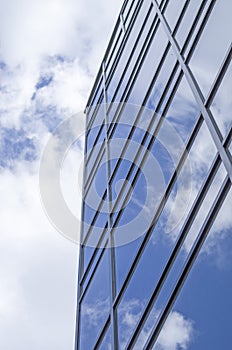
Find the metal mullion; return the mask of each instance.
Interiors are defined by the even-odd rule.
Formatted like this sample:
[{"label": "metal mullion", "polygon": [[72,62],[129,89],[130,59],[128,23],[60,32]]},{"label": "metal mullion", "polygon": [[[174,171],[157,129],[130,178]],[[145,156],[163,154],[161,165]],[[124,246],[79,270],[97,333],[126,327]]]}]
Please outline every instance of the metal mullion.
[{"label": "metal mullion", "polygon": [[[165,61],[167,55],[170,48],[170,44],[168,43],[165,49],[162,57],[154,75],[149,87],[147,91],[138,113],[135,120],[134,124],[135,128],[137,123],[138,123],[139,118],[140,118],[144,108],[144,106],[147,102],[150,96],[152,90],[157,79]],[[112,138],[113,135],[119,121],[124,108],[123,109],[124,105],[122,105],[120,111],[117,116],[116,112],[115,115],[112,121],[110,126],[111,128],[110,138]],[[129,139],[132,137],[133,133],[131,132],[130,131],[128,138]],[[122,150],[120,157],[124,154]]]},{"label": "metal mullion", "polygon": [[[169,89],[169,85],[172,79],[171,77],[173,76],[174,77],[176,70],[178,67],[178,65],[175,65],[167,83],[163,93],[161,97],[159,102],[158,107],[160,106],[165,96],[165,91]],[[100,211],[102,204],[102,200],[99,204],[98,208],[94,217],[90,225],[92,226],[94,223]],[[85,244],[88,238],[89,234],[89,232],[88,231],[85,237],[84,244]],[[161,71],[160,70],[162,66],[163,62],[162,61],[157,69],[157,71]],[[106,191],[105,191],[102,198],[105,199],[106,197]],[[111,182],[113,179],[113,175],[112,173],[110,180]],[[163,56],[163,61],[165,58],[165,56]],[[115,175],[116,171],[114,174]]]},{"label": "metal mullion", "polygon": [[[217,0],[211,0],[211,1],[205,14],[201,24],[196,35],[194,39],[191,47],[189,51],[186,60],[185,58],[185,63],[188,63],[191,58],[196,47],[198,43],[206,25],[208,20],[215,5],[216,1]],[[198,12],[199,18],[201,14],[201,13],[199,14]],[[182,54],[181,50],[180,53]],[[151,0],[154,1],[156,0]],[[203,8],[202,11],[203,13]],[[193,36],[193,31],[192,34]]]},{"label": "metal mullion", "polygon": [[110,154],[108,134],[109,123],[108,118],[107,108],[108,104],[108,98],[106,88],[106,83],[105,66],[103,62],[103,74],[104,90],[105,124],[105,144],[106,166],[107,189],[108,211],[108,236],[109,250],[110,248],[109,255],[109,270],[110,292],[110,315],[111,319],[112,339],[112,349],[118,349],[118,342],[117,321],[116,314],[113,308],[113,302],[115,297],[116,291],[116,282],[115,261],[115,255],[114,248],[113,237],[111,233],[111,218],[110,214],[111,210],[111,200],[112,198],[111,193],[111,189],[109,181],[110,175]]},{"label": "metal mullion", "polygon": [[[150,85],[143,101],[142,105],[139,110],[134,123],[133,127],[132,127],[127,139],[115,166],[110,178],[110,183],[112,182],[116,173],[117,168],[119,167],[122,161],[123,156],[125,153],[128,145],[136,129],[137,125],[138,122],[142,114],[145,105],[150,95],[151,91],[160,72],[168,52],[170,47],[168,44],[165,50],[161,61],[157,69]],[[114,126],[113,127],[111,131],[110,138],[112,137],[114,132],[116,129],[118,121],[118,117],[119,118],[123,108],[122,108],[119,115],[117,117],[116,121],[113,121],[114,124],[110,124]],[[173,72],[172,72],[170,76],[172,76]],[[174,72],[175,68],[175,66],[173,70]],[[161,97],[160,101],[162,99],[162,95]]]},{"label": "metal mullion", "polygon": [[111,52],[109,57],[107,59],[105,63],[105,69],[107,70],[110,63],[111,63],[112,57],[116,49],[116,48],[121,36],[123,33],[122,29],[120,29],[118,33],[117,40],[115,42],[114,47]]},{"label": "metal mullion", "polygon": [[120,18],[121,28],[124,34],[125,34],[126,31],[124,18],[122,12],[120,14]]},{"label": "metal mullion", "polygon": [[105,236],[107,231],[108,224],[107,222],[103,230],[100,238],[93,253],[87,266],[83,272],[81,277],[80,280],[79,285],[82,286],[85,281],[90,270],[92,266],[95,259],[97,253],[101,247],[102,242]]},{"label": "metal mullion", "polygon": [[[91,226],[89,230],[86,234],[84,241],[84,243],[85,245],[87,241],[91,231],[93,225],[99,213],[103,202],[101,200],[99,204],[99,205],[96,211],[96,213],[90,225]],[[172,81],[172,76],[174,77],[176,71],[178,67],[178,65],[175,65],[171,74],[168,82],[161,97],[159,102],[158,107],[161,105],[163,100],[165,96],[165,91],[168,90],[170,82]],[[116,168],[115,167],[113,174],[111,175],[110,182],[112,182],[114,175],[115,177],[116,172]],[[102,198],[104,200],[106,197],[107,192],[105,191]]]},{"label": "metal mullion", "polygon": [[93,179],[96,173],[104,155],[105,151],[104,147],[104,143],[103,143],[100,148],[99,153],[97,155],[92,168],[91,169],[86,180],[85,187],[85,196],[84,196],[85,198],[93,181]]},{"label": "metal mullion", "polygon": [[[150,6],[144,20],[134,44],[132,49],[127,60],[127,62],[124,68],[113,95],[112,99],[110,103],[109,110],[109,112],[113,104],[117,94],[120,88],[126,73],[131,62],[133,56],[135,52],[139,42],[142,34],[145,28],[147,23],[147,19],[148,19],[152,11],[152,6]],[[140,55],[138,55],[138,57],[134,66],[133,72],[136,68],[140,59]],[[143,46],[142,46],[140,54],[145,46],[146,41],[145,39]],[[153,26],[154,22],[156,22],[156,20],[155,18],[151,25],[151,29]],[[131,72],[130,78],[127,80],[130,81],[133,75]],[[109,88],[109,83],[108,86]]]},{"label": "metal mullion", "polygon": [[178,239],[170,256],[165,266],[154,290],[151,296],[143,313],[140,318],[134,331],[125,349],[129,349],[134,346],[139,334],[147,319],[166,280],[173,265],[174,265],[176,258],[193,223],[195,218],[199,211],[201,206],[215,177],[221,163],[221,160],[218,154],[217,154],[212,164],[208,174],[198,193],[198,194],[193,204],[182,228],[179,234]]},{"label": "metal mullion", "polygon": [[231,62],[232,56],[232,44],[231,44],[228,50],[220,67],[214,82],[209,93],[209,96],[207,100],[207,103],[205,104],[206,108],[209,108],[215,96],[222,81]]},{"label": "metal mullion", "polygon": [[94,346],[93,350],[97,350],[101,344],[107,331],[109,326],[110,326],[110,315],[109,315],[106,321],[98,338]]},{"label": "metal mullion", "polygon": [[94,276],[97,269],[99,265],[103,255],[108,248],[107,249],[108,242],[108,238],[105,243],[104,247],[103,247],[98,259],[94,268],[90,276],[90,278],[84,290],[81,294],[78,301],[80,305],[82,303],[83,299],[84,298],[89,287]]},{"label": "metal mullion", "polygon": [[225,150],[222,145],[221,141],[222,139],[221,134],[216,123],[213,118],[210,111],[206,107],[204,101],[203,96],[199,87],[191,71],[184,60],[180,52],[177,44],[175,38],[172,37],[171,33],[165,18],[161,13],[157,5],[156,0],[152,0],[156,7],[157,12],[161,22],[162,22],[165,31],[171,44],[187,80],[201,112],[204,118],[211,135],[218,150],[222,159],[224,165],[228,173],[231,180],[232,180],[232,167],[231,162]]},{"label": "metal mullion", "polygon": [[99,201],[99,204],[94,216],[90,224],[88,225],[90,226],[85,236],[83,241],[83,245],[87,245],[87,241],[88,241],[90,235],[93,228],[93,226],[100,212],[101,208],[103,204],[103,202],[106,198],[106,190],[103,195],[102,200]]},{"label": "metal mullion", "polygon": [[162,0],[159,6],[159,7],[163,13],[166,9],[168,4],[169,4],[170,0]]},{"label": "metal mullion", "polygon": [[[163,63],[163,61],[166,56],[166,50],[169,49],[170,42],[168,42],[168,44],[162,57],[160,63]],[[137,77],[138,72],[137,70],[136,77],[134,80],[133,85],[131,86],[129,91],[125,100],[127,100],[128,97],[134,85],[134,83]],[[179,17],[179,19],[175,27],[174,32],[177,31],[181,22],[182,18],[181,17],[181,21]],[[155,33],[152,34],[152,38],[150,39],[148,39],[152,42],[154,35],[157,32],[156,31],[158,28],[155,31]],[[143,100],[142,104],[143,106],[146,102],[146,97],[145,95],[144,102]],[[148,92],[150,88],[151,90],[151,86],[155,83],[153,81],[148,89]],[[165,6],[164,10],[165,10],[167,5],[169,1],[169,0],[165,3]],[[153,23],[152,22],[151,29],[155,21],[157,17],[155,17]],[[186,39],[185,46],[188,43],[188,39]],[[147,38],[149,37],[149,33],[148,32]],[[164,1],[159,5],[161,6]],[[127,85],[125,89],[126,91],[127,87]],[[124,95],[123,93],[123,99],[124,97],[125,93]],[[188,0],[185,2],[188,3]],[[149,45],[148,50],[150,46],[151,45]],[[144,60],[146,56],[147,55],[145,55]],[[129,81],[131,80],[130,78]],[[117,112],[116,110],[116,112],[115,115]],[[142,53],[142,50],[141,51]]]},{"label": "metal mullion", "polygon": [[[103,58],[102,63],[106,61],[107,59],[107,57],[111,48],[115,37],[118,29],[120,26],[120,13],[119,15],[116,22],[115,26],[111,35],[111,37],[107,48]],[[87,102],[86,108],[87,110],[89,105],[90,106],[93,99],[93,96],[95,92],[95,90],[97,83],[102,76],[102,65],[101,65],[96,77],[93,87],[90,94],[89,98]]]},{"label": "metal mullion", "polygon": [[[129,0],[125,0],[122,6],[121,11],[123,14],[129,2]],[[128,11],[128,13],[129,13],[132,6],[135,1],[136,0],[132,0],[131,3],[130,7]]]},{"label": "metal mullion", "polygon": [[[123,291],[126,287],[129,282],[130,278],[129,277],[127,282],[125,279],[125,285],[123,285],[121,289],[116,298],[115,306],[116,305],[117,305],[119,301],[120,301],[123,294]],[[229,144],[229,142],[231,135],[231,130],[223,142],[225,148],[228,142]],[[206,102],[206,106],[207,105],[211,98],[211,92],[210,92],[207,98],[205,104]],[[136,262],[135,267],[132,266],[132,268],[128,274],[133,273],[134,270],[137,264]],[[218,82],[217,83],[217,79],[216,78],[213,85],[215,85],[216,86]],[[189,138],[191,139],[194,132],[194,130]],[[138,257],[136,255],[135,261],[138,258],[139,260],[139,255],[138,253]],[[218,79],[220,80],[220,75],[218,75]],[[212,91],[214,87],[212,85]],[[188,149],[188,146],[186,146],[186,149]],[[171,178],[170,184],[171,184],[172,180]],[[141,246],[143,243],[142,241],[142,243]]]},{"label": "metal mullion", "polygon": [[[88,126],[91,120],[92,120],[94,115],[95,115],[97,106],[102,97],[103,90],[100,94],[97,102],[95,106],[93,103],[95,101],[97,93],[99,92],[99,89],[101,89],[102,80],[101,78],[97,78],[99,79],[95,82],[97,83],[98,82],[97,86],[92,99],[91,104],[87,105],[85,108],[84,112],[89,116],[90,113],[92,111],[92,114],[92,116],[87,118],[88,122],[87,124]],[[95,107],[93,111],[92,110],[93,109],[91,108]]]},{"label": "metal mullion", "polygon": [[[95,98],[97,91],[98,93],[98,89],[99,85],[98,82],[102,77],[102,68],[101,70],[102,65],[101,65],[96,77],[95,80],[94,84],[92,89],[88,100],[86,106],[85,110],[88,112],[89,112],[92,106],[92,102]],[[120,11],[113,31],[107,48],[103,58],[102,63],[107,61],[107,58],[110,50],[113,44],[114,39],[116,36],[116,34],[120,26],[120,17],[121,11]],[[125,0],[123,6],[129,1],[127,0]]]},{"label": "metal mullion", "polygon": [[224,147],[227,148],[230,144],[232,136],[232,129],[230,129],[227,135],[224,143]]},{"label": "metal mullion", "polygon": [[[173,36],[175,35],[186,12],[191,0],[186,0],[183,7],[182,8],[182,9],[176,24],[173,30],[172,34]],[[153,1],[151,0],[152,2],[153,4]],[[163,10],[162,13],[164,13]]]},{"label": "metal mullion", "polygon": [[122,10],[122,12],[125,17],[125,24],[129,16],[136,1],[137,0],[132,0],[131,3],[131,4],[126,15],[126,17],[124,13],[125,9],[124,7]]},{"label": "metal mullion", "polygon": [[[160,290],[167,277],[169,272],[180,249],[187,235],[189,229],[197,213],[202,202],[206,195],[208,190],[221,163],[221,159],[218,154],[214,160],[208,175],[198,194],[197,198],[196,198],[189,214],[181,231],[180,236],[172,253],[168,261],[157,285],[148,303],[146,308],[137,324],[137,326],[126,348],[128,350],[133,347],[136,341],[138,334],[145,323],[149,313],[153,306]],[[208,105],[210,104],[213,98],[215,89],[220,83],[224,76],[222,68],[229,65],[228,61],[230,54],[230,50],[228,50],[227,54],[219,72],[213,84],[208,96],[205,104]],[[226,148],[230,141],[232,133],[231,129],[223,141],[223,146]]]},{"label": "metal mullion", "polygon": [[[123,51],[124,50],[120,48],[119,48],[119,52],[117,56],[115,59],[115,61],[117,57],[117,61],[118,60],[115,67],[116,70],[117,65]],[[132,18],[131,21],[134,19],[134,21],[136,20],[137,16],[138,13],[141,6],[142,6],[143,0],[141,0],[141,1],[137,6],[136,8],[138,8],[138,12],[136,14],[135,18]],[[123,44],[125,46],[129,36],[130,32],[128,34],[127,32],[127,36],[124,41],[121,45]],[[96,116],[96,113],[93,120],[93,118],[91,118],[91,124],[93,124],[93,122]],[[110,75],[113,67],[112,65],[110,72],[109,73],[109,77]],[[91,126],[89,122],[88,127],[90,127]],[[111,75],[110,81],[108,83],[111,81],[112,76]],[[131,32],[131,29],[134,27],[132,26],[130,30]],[[102,97],[102,96],[103,95],[99,96]],[[100,97],[99,100],[100,102]],[[114,74],[113,72],[112,74]],[[121,49],[121,52],[120,50]],[[106,67],[107,69],[107,66]],[[97,109],[97,106],[96,107]],[[95,114],[95,111],[94,112]]]},{"label": "metal mullion", "polygon": [[139,0],[134,11],[134,13],[131,19],[123,40],[118,50],[117,56],[116,56],[109,72],[108,75],[106,82],[106,88],[107,88],[112,78],[117,67],[119,61],[123,52],[124,48],[127,43],[128,39],[133,28],[133,26],[136,20],[142,5],[144,0]]},{"label": "metal mullion", "polygon": [[[77,298],[76,313],[76,317],[75,338],[75,350],[77,350],[79,347],[80,321],[80,312],[79,297],[82,291],[81,292],[81,287],[80,283],[82,272],[83,274],[84,257],[82,241],[83,240],[84,224],[84,203],[82,199],[81,210],[81,214],[80,233],[79,256],[78,276],[77,289]],[[83,175],[83,179],[86,179],[85,178],[86,170],[86,153],[87,145],[86,128],[87,120],[85,120],[85,149],[84,160]],[[82,188],[82,197],[83,199],[84,193],[84,180],[83,181]]]},{"label": "metal mullion", "polygon": [[[183,55],[186,50],[188,45],[190,41],[193,36],[193,34],[195,30],[200,19],[204,9],[208,1],[209,0],[203,0],[198,10],[191,27],[186,38],[183,46],[181,50],[180,51],[182,55]],[[194,48],[194,44],[192,45]],[[191,50],[192,47],[189,49]]]},{"label": "metal mullion", "polygon": [[[99,138],[103,128],[104,128],[105,123],[104,122],[104,118],[103,121],[100,127],[97,135],[96,136],[95,140],[91,149],[88,155],[87,154],[86,164],[88,165],[90,159],[92,155],[94,147],[96,146],[98,142],[97,142]],[[92,130],[91,129],[87,131],[89,132],[88,133]],[[99,125],[95,126],[96,127]],[[88,138],[88,135],[87,136]]]},{"label": "metal mullion", "polygon": [[[143,112],[144,106],[150,96],[151,91],[163,65],[165,58],[169,50],[170,46],[168,44],[167,46],[164,53],[164,54],[160,63],[157,69],[150,85],[148,89],[144,99],[135,119],[134,124],[128,136],[129,141],[132,137],[135,130],[136,130],[137,124]],[[126,142],[124,147],[123,148],[118,160],[116,164],[113,172],[111,176],[110,181],[112,182],[113,179],[115,174],[114,172],[117,167],[119,166],[122,160],[121,158],[122,158],[127,148],[128,143]],[[121,116],[121,114],[123,110],[123,105],[115,121],[114,119],[111,124],[112,126],[113,124],[110,136],[112,138],[113,134],[117,127],[117,124]]]},{"label": "metal mullion", "polygon": [[[142,68],[144,62],[146,58],[153,40],[156,34],[160,24],[160,20],[157,20],[158,16],[155,16],[145,40],[143,44],[132,71],[125,87],[121,98],[121,102],[127,102],[128,99],[133,87],[134,87],[137,78]],[[113,104],[113,100],[109,105],[108,113],[110,111]],[[119,111],[117,110],[115,114]],[[116,90],[119,87],[117,86]]]},{"label": "metal mullion", "polygon": [[[91,108],[94,106],[94,112],[93,110],[91,118],[88,120],[87,127],[87,131],[88,131],[92,128],[92,124],[93,125],[97,115],[98,111],[100,107],[100,105],[104,97],[104,93],[102,88],[102,91],[100,95],[96,105],[92,105],[90,106],[90,110],[91,112]],[[86,111],[87,115],[89,114],[89,111]]]},{"label": "metal mullion", "polygon": [[[142,62],[140,62],[140,66],[136,73],[132,83],[130,87],[130,89],[127,95],[128,97],[134,85],[136,79],[143,63],[152,42],[154,35],[155,35],[159,25],[158,23],[158,26],[157,26],[152,34],[152,36],[149,40],[148,46],[142,59]],[[147,37],[143,46],[141,50],[141,52],[143,51],[149,36],[150,36],[150,32],[151,32],[155,22],[157,22],[157,16],[156,16],[153,21],[150,29],[147,35]],[[136,70],[136,66],[139,60],[139,57],[136,62],[135,66],[126,86],[125,90],[126,92],[126,90],[130,84],[130,81],[133,75],[134,75],[134,71]],[[112,103],[111,101],[108,112],[109,111],[112,105]],[[163,56],[161,60],[162,62],[163,58]],[[123,97],[125,94],[124,92]],[[117,110],[116,113],[114,114],[117,114]],[[165,51],[167,48],[166,46],[166,48]],[[119,86],[118,84],[118,86],[117,89]],[[169,46],[169,43],[168,44]],[[128,64],[129,66],[129,63]]]},{"label": "metal mullion", "polygon": [[195,244],[191,251],[187,261],[182,271],[173,291],[170,296],[164,310],[160,316],[157,324],[153,329],[145,345],[144,349],[151,349],[154,345],[167,318],[173,306],[175,301],[178,296],[185,281],[204,243],[213,224],[218,213],[221,208],[224,201],[229,191],[231,186],[231,182],[228,175],[224,181],[215,200],[214,201],[212,207],[211,207],[206,219],[203,224],[200,231]]},{"label": "metal mullion", "polygon": [[[155,109],[154,115],[156,114],[162,104],[168,90],[169,90],[170,84],[171,84],[176,73],[177,67],[178,69],[178,64],[176,64],[173,69],[162,95],[159,102],[156,111]],[[90,225],[91,226],[89,230],[86,234],[84,241],[84,243],[85,245],[87,241],[91,231],[93,225],[99,213],[103,202],[101,200],[94,216]],[[172,92],[171,94],[171,98],[168,99],[167,105],[169,104],[171,99],[174,95],[175,91],[175,87],[174,87]],[[113,176],[115,176],[116,172],[117,169],[115,167],[114,172],[111,176],[110,180],[110,184],[111,183],[113,179]],[[179,82],[182,77],[182,71],[181,71],[178,78],[177,77],[177,81],[179,80]],[[102,198],[105,199],[107,194],[107,191],[105,191]],[[114,206],[115,209],[115,204],[116,206],[119,200],[117,197],[117,199]],[[177,88],[178,83],[176,82],[175,86]],[[134,170],[132,168],[133,164],[132,163],[131,169]],[[123,192],[120,192],[119,197],[120,195]],[[117,215],[121,215],[121,211],[120,213]]]},{"label": "metal mullion", "polygon": [[[131,174],[135,167],[135,165],[142,151],[144,145],[148,137],[156,119],[155,116],[158,112],[162,104],[168,90],[170,86],[169,86],[172,82],[179,64],[176,64],[169,79],[168,83],[162,95],[158,105],[152,117],[148,127],[148,132],[144,136],[139,147],[131,166],[128,172],[125,180],[129,180]],[[146,150],[149,150],[152,146],[161,127],[164,119],[164,116],[168,108],[167,107],[163,113],[158,122],[148,146],[147,146]],[[146,151],[140,163],[137,171],[134,177],[130,188],[123,203],[122,207],[124,207],[124,203],[129,195],[138,178],[140,171],[140,169],[143,165],[147,158],[148,154]],[[177,89],[182,77],[182,72],[180,72],[171,94],[166,105],[168,107]],[[120,201],[123,191],[126,186],[126,181],[125,181],[118,195],[114,206],[112,210],[114,212],[119,201]],[[114,227],[120,218],[123,212],[124,211],[120,210],[115,220]],[[121,154],[120,157],[121,159]]]},{"label": "metal mullion", "polygon": [[158,208],[151,223],[150,227],[147,232],[144,239],[141,244],[137,252],[133,262],[130,268],[126,278],[124,281],[122,286],[116,297],[114,305],[115,309],[120,301],[126,289],[135,270],[141,256],[147,244],[155,226],[169,197],[178,175],[180,172],[183,166],[187,156],[186,150],[188,151],[190,150],[195,139],[197,135],[203,121],[203,118],[200,116],[197,122],[191,135],[190,134],[189,140],[186,145],[186,148],[181,156],[178,164],[176,169],[173,174],[168,184],[164,194],[161,200]]}]

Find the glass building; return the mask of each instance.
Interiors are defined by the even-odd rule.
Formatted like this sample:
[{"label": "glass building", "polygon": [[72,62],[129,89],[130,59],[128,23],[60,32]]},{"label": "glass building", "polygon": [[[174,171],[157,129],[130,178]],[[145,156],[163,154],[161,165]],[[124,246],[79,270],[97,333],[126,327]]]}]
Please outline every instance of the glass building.
[{"label": "glass building", "polygon": [[75,350],[102,349],[162,349],[166,350],[183,349],[230,349],[232,341],[232,210],[231,126],[232,122],[232,48],[231,44],[232,28],[232,3],[228,0],[125,0],[115,26],[86,107],[86,133],[81,238],[79,266],[76,335]]}]

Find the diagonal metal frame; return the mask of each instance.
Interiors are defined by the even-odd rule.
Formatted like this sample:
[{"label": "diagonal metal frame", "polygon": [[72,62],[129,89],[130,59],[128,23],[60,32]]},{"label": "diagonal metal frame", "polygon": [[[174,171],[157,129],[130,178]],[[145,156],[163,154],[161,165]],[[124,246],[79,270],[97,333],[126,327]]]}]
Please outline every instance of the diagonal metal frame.
[{"label": "diagonal metal frame", "polygon": [[[191,89],[193,94],[194,95],[205,121],[207,125],[211,135],[218,150],[221,158],[228,173],[230,180],[232,180],[232,165],[227,153],[222,145],[222,136],[216,123],[210,111],[207,107],[204,102],[204,98],[202,94],[198,84],[191,71],[187,64],[188,60],[184,60],[177,43],[175,38],[173,36],[166,20],[164,16],[161,12],[158,5],[156,0],[152,0],[155,7],[157,13],[167,35],[169,40],[183,71]],[[214,0],[213,4],[216,2]]]},{"label": "diagonal metal frame", "polygon": [[205,241],[211,228],[222,205],[231,187],[231,182],[228,175],[227,175],[214,202],[200,231],[198,237],[197,241],[194,246],[178,280],[165,308],[158,320],[157,325],[153,328],[149,337],[143,349],[152,349],[168,316],[176,299],[177,298],[186,279],[201,249],[201,248]]}]

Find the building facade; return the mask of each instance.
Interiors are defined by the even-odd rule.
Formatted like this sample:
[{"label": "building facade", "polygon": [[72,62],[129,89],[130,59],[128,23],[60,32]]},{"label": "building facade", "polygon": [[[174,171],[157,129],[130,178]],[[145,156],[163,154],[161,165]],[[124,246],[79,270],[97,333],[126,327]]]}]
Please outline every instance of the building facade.
[{"label": "building facade", "polygon": [[231,321],[232,265],[231,261],[232,241],[231,189],[232,173],[231,159],[232,147],[231,139],[232,109],[232,48],[231,43],[232,23],[231,18],[232,4],[227,0],[125,0],[111,38],[86,107],[86,135],[81,238],[79,264],[76,335],[75,350],[102,349],[229,349],[232,340]]}]

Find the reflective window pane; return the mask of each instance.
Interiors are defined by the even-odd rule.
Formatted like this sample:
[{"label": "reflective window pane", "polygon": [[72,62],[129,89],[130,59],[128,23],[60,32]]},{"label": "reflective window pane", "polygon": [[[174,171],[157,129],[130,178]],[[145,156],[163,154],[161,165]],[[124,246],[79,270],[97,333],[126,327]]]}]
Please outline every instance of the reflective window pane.
[{"label": "reflective window pane", "polygon": [[217,92],[210,109],[211,109],[213,115],[218,125],[223,137],[225,137],[231,128],[232,124],[232,101],[231,97],[232,85],[232,63],[231,63],[221,84]]},{"label": "reflective window pane", "polygon": [[103,256],[101,261],[91,283],[87,292],[81,304],[81,316],[80,323],[81,329],[80,344],[81,348],[86,349],[92,350],[97,338],[100,334],[109,313],[109,295],[110,291],[109,286],[109,278],[108,249],[106,249]]},{"label": "reflective window pane", "polygon": [[173,31],[174,28],[177,21],[179,17],[184,4],[184,1],[174,0],[170,0],[164,14],[171,29]]},{"label": "reflective window pane", "polygon": [[[131,335],[136,324],[136,320],[130,325],[123,322],[125,316],[124,305],[134,301],[137,302],[137,312],[131,312],[138,316],[143,312],[147,302],[158,280],[171,253],[177,239],[182,226],[202,184],[205,179],[214,157],[216,153],[215,147],[204,123],[189,154],[192,166],[192,183],[188,185],[189,190],[186,183],[181,186],[181,179],[185,179],[188,170],[184,168],[180,174],[179,179],[173,189],[162,213],[157,223],[150,239],[129,284],[127,289],[118,308],[119,322],[119,333],[121,345],[125,343],[125,327],[127,336]],[[156,304],[156,306],[148,320],[148,324],[153,324],[159,308],[163,307],[165,301],[183,264],[187,248],[179,254],[174,271],[166,286]],[[123,258],[118,262],[122,267],[124,261],[124,271],[130,259],[131,255],[127,255],[125,250]],[[208,140],[208,149],[205,149],[205,154],[200,157],[202,146],[203,148],[206,140]],[[137,343],[141,342],[141,338],[139,338]],[[217,191],[215,187],[212,192]],[[185,198],[185,203],[181,201]],[[132,261],[135,254],[133,252]],[[208,201],[206,207],[208,210]]]},{"label": "reflective window pane", "polygon": [[191,338],[191,349],[195,350],[200,349],[225,349],[230,348],[232,340],[231,333],[231,325],[232,321],[231,314],[232,304],[231,300],[232,288],[232,263],[231,265],[232,239],[231,233],[232,227],[231,211],[232,195],[231,189],[211,229],[207,239],[204,244],[202,251],[195,264],[173,308],[190,321],[192,331]]},{"label": "reflective window pane", "polygon": [[190,62],[190,67],[197,80],[198,83],[205,97],[206,97],[214,80],[222,62],[226,51],[231,43],[232,22],[231,17],[232,3],[228,6],[228,1],[226,0],[215,1],[215,6],[206,26],[206,27],[202,34],[196,49]]},{"label": "reflective window pane", "polygon": [[200,6],[202,3],[202,1],[200,0],[196,0],[194,1],[190,1],[184,16],[176,33],[175,38],[176,38],[180,48],[182,48],[184,44],[187,37],[189,31],[194,21]]}]

